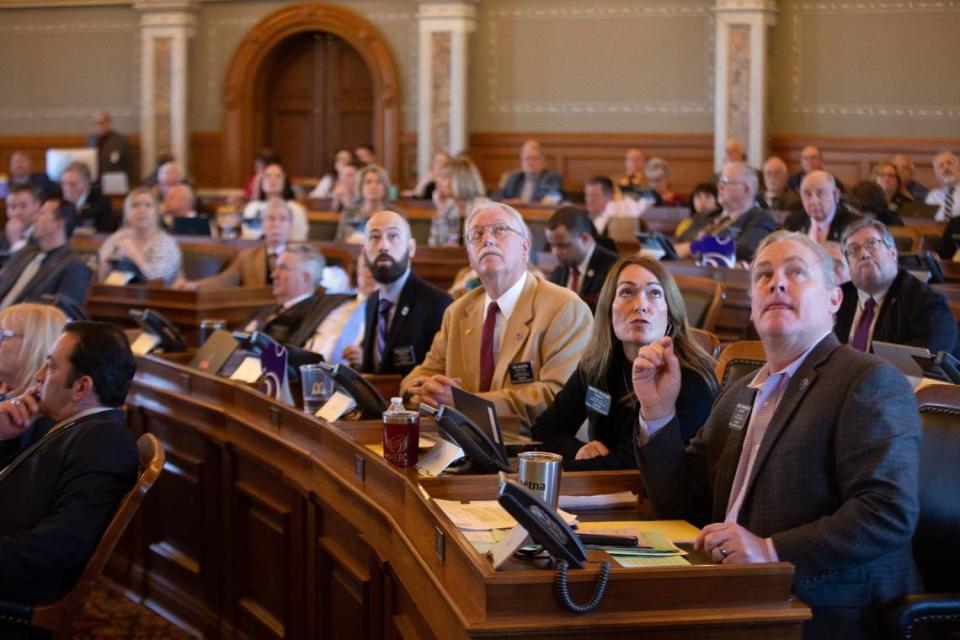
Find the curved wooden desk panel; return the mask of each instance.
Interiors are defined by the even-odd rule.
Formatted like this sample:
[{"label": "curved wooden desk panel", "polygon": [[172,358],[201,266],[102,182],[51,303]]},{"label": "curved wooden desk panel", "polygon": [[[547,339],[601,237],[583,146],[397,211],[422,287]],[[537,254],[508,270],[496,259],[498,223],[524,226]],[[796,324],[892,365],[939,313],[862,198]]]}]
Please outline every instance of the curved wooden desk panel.
[{"label": "curved wooden desk panel", "polygon": [[[155,608],[209,637],[274,638],[321,638],[593,637],[644,632],[644,637],[796,637],[809,609],[790,598],[791,565],[777,564],[742,567],[709,565],[641,570],[614,567],[606,596],[596,613],[576,617],[562,609],[554,593],[554,570],[514,560],[503,572],[494,572],[428,497],[492,499],[498,487],[494,476],[437,477],[419,482],[414,472],[395,469],[364,445],[380,441],[380,423],[360,422],[330,425],[268,399],[249,388],[194,371],[174,362],[151,355],[140,359],[137,377],[127,401],[132,429],[155,433],[168,450],[167,470],[142,510],[142,519],[111,565],[111,575]],[[639,488],[637,472],[564,474],[564,494],[590,494]],[[597,575],[596,566],[570,572],[573,598],[585,601]]]}]

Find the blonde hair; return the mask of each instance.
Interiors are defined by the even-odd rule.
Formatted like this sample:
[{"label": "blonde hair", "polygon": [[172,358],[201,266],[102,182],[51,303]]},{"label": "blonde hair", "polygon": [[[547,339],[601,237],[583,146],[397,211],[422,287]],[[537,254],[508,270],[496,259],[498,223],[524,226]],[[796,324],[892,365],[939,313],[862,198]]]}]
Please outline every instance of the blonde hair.
[{"label": "blonde hair", "polygon": [[673,277],[660,262],[650,256],[634,255],[622,258],[612,267],[608,273],[599,296],[591,336],[579,366],[584,379],[589,384],[605,391],[607,376],[617,352],[623,352],[622,342],[614,334],[612,318],[612,305],[616,292],[619,275],[629,266],[636,265],[645,269],[655,276],[662,287],[667,305],[668,323],[666,334],[672,338],[675,352],[681,365],[692,369],[705,379],[711,391],[716,392],[718,388],[713,358],[703,350],[691,335],[683,298]]},{"label": "blonde hair", "polygon": [[130,191],[124,199],[123,212],[123,221],[125,225],[128,224],[128,217],[133,205],[134,200],[137,196],[144,195],[149,197],[153,206],[154,214],[154,222],[155,226],[159,227],[160,219],[159,203],[155,194],[149,188],[139,187]]},{"label": "blonde hair", "polygon": [[482,178],[476,166],[468,157],[458,156],[450,161],[448,170],[451,178],[451,190],[454,198],[470,202],[477,198],[485,197],[485,190]]},{"label": "blonde hair", "polygon": [[9,307],[0,312],[0,325],[22,336],[21,348],[17,358],[18,379],[9,381],[11,389],[20,389],[29,385],[35,373],[42,365],[49,350],[61,332],[68,319],[60,309],[51,305],[31,303],[21,303]]}]

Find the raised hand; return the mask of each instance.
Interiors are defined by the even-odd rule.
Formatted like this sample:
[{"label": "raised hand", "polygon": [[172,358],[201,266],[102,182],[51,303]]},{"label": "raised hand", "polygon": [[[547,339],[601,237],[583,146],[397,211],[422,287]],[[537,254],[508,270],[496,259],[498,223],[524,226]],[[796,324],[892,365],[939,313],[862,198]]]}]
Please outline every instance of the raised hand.
[{"label": "raised hand", "polygon": [[641,407],[640,413],[645,421],[652,421],[667,417],[675,412],[675,405],[680,389],[681,374],[679,361],[674,352],[673,343],[671,337],[664,337],[641,348],[633,364],[632,375],[632,384]]}]

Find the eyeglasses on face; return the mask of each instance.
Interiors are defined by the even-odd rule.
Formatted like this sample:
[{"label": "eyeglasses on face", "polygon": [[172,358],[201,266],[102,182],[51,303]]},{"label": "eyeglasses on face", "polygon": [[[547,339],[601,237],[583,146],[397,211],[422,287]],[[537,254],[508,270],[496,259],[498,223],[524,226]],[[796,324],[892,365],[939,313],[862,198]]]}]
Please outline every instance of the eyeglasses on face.
[{"label": "eyeglasses on face", "polygon": [[880,248],[885,246],[884,241],[880,238],[872,237],[865,240],[863,244],[853,243],[848,244],[843,253],[848,258],[859,258],[865,250],[869,251],[871,254],[875,254]]},{"label": "eyeglasses on face", "polygon": [[478,244],[482,242],[485,235],[488,231],[497,241],[507,237],[509,233],[516,233],[518,236],[523,234],[504,223],[492,223],[494,224],[472,226],[465,234],[466,240],[472,244]]}]

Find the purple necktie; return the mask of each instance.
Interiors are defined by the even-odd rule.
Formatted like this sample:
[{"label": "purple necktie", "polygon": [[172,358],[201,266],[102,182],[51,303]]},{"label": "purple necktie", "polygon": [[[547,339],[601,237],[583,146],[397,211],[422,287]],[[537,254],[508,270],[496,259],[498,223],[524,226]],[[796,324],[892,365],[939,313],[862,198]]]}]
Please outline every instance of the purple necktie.
[{"label": "purple necktie", "polygon": [[388,329],[388,318],[389,312],[393,305],[392,302],[384,298],[380,298],[378,302],[378,314],[377,327],[376,346],[377,364],[383,361],[386,340],[386,336]]},{"label": "purple necktie", "polygon": [[850,344],[854,348],[866,352],[867,350],[867,342],[871,326],[873,321],[876,304],[875,300],[871,297],[865,302],[863,311],[852,340]]}]

